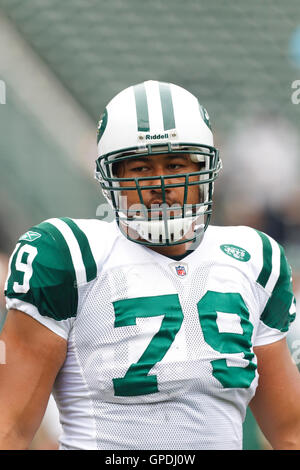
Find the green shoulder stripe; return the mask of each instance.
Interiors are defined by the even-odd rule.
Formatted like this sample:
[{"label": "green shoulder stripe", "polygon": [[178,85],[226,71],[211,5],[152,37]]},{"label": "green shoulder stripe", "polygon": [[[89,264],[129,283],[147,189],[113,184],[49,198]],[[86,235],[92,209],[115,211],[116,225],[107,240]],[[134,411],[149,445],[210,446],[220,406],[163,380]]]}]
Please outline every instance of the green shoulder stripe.
[{"label": "green shoulder stripe", "polygon": [[272,271],[272,246],[270,241],[268,237],[264,233],[257,230],[256,231],[261,239],[263,247],[263,266],[259,275],[257,279],[257,282],[263,287],[265,287],[268,281]]},{"label": "green shoulder stripe", "polygon": [[91,250],[89,242],[85,234],[78,226],[74,221],[64,216],[61,220],[62,220],[69,226],[77,240],[81,253],[86,273],[86,278],[88,282],[94,279],[97,275],[97,266]]},{"label": "green shoulder stripe", "polygon": [[291,308],[295,302],[292,286],[292,282],[291,269],[288,263],[282,246],[278,244],[280,249],[280,273],[272,293],[261,316],[261,319],[268,327],[275,328],[283,332],[287,331],[291,322],[295,319],[295,313],[290,313]]}]

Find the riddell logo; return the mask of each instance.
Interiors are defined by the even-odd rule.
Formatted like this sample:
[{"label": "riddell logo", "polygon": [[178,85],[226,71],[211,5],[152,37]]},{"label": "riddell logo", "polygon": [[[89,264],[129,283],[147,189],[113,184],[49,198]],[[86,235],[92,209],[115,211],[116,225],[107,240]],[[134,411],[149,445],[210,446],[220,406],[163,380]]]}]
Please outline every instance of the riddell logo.
[{"label": "riddell logo", "polygon": [[147,139],[145,140],[156,140],[169,138],[169,134],[167,133],[163,134],[156,134],[154,135],[146,134],[145,138]]}]

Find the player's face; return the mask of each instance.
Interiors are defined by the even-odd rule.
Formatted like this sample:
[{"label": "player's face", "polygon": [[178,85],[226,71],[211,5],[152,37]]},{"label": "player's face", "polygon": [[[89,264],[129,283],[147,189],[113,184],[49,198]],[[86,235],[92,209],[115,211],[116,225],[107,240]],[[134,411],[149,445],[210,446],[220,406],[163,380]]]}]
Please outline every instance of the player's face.
[{"label": "player's face", "polygon": [[[160,154],[141,158],[125,160],[118,165],[117,176],[121,178],[130,178],[157,177],[157,179],[149,180],[139,180],[143,199],[143,204],[149,209],[154,206],[163,204],[163,193],[161,188],[143,189],[143,186],[157,186],[161,184],[159,177],[164,176],[196,172],[201,169],[200,163],[192,162],[188,154]],[[178,205],[182,206],[184,202],[184,186],[179,187],[165,188],[165,194],[166,202],[168,206]],[[127,208],[141,203],[138,192],[133,190],[123,190],[121,196],[126,196]],[[192,185],[188,189],[186,204],[196,204],[200,202],[199,185]],[[165,185],[185,184],[185,177],[179,175],[178,178],[165,178]],[[188,182],[199,181],[199,175],[191,175]],[[135,186],[135,182],[121,182],[119,186]]]}]

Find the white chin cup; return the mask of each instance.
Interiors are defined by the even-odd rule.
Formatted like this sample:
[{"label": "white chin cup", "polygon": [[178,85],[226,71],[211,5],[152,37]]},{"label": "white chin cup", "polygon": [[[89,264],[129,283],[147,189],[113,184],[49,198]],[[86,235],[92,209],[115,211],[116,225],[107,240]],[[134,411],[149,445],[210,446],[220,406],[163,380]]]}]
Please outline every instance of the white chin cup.
[{"label": "white chin cup", "polygon": [[162,220],[145,221],[133,220],[126,220],[126,225],[133,230],[143,239],[151,243],[162,243],[168,241],[176,242],[182,239],[190,229],[192,224],[197,221],[197,228],[200,228],[204,226],[203,219],[203,215],[193,216],[193,217]]}]

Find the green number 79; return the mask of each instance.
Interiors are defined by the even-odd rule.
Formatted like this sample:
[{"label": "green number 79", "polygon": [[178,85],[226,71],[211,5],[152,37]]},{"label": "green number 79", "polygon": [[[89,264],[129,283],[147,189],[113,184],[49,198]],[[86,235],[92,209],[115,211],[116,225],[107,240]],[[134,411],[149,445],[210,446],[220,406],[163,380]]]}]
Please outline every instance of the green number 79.
[{"label": "green number 79", "polygon": [[[197,305],[200,323],[206,343],[215,350],[221,353],[244,353],[245,367],[228,366],[225,359],[218,359],[211,361],[213,376],[225,387],[233,388],[237,387],[248,388],[255,376],[256,365],[252,361],[254,355],[251,350],[251,339],[253,327],[249,320],[249,312],[240,294],[236,293],[223,293],[208,291],[200,300]],[[174,341],[176,335],[180,329],[183,321],[183,314],[178,295],[174,294],[120,300],[113,303],[115,314],[115,328],[136,325],[136,318],[143,317],[164,316],[159,330],[153,337],[145,350],[137,362],[130,365],[124,377],[112,379],[116,396],[134,396],[155,393],[159,391],[157,380],[157,376],[149,373],[156,363],[162,360]],[[220,332],[217,325],[217,312],[235,314],[240,317],[241,333],[230,333]]]}]

